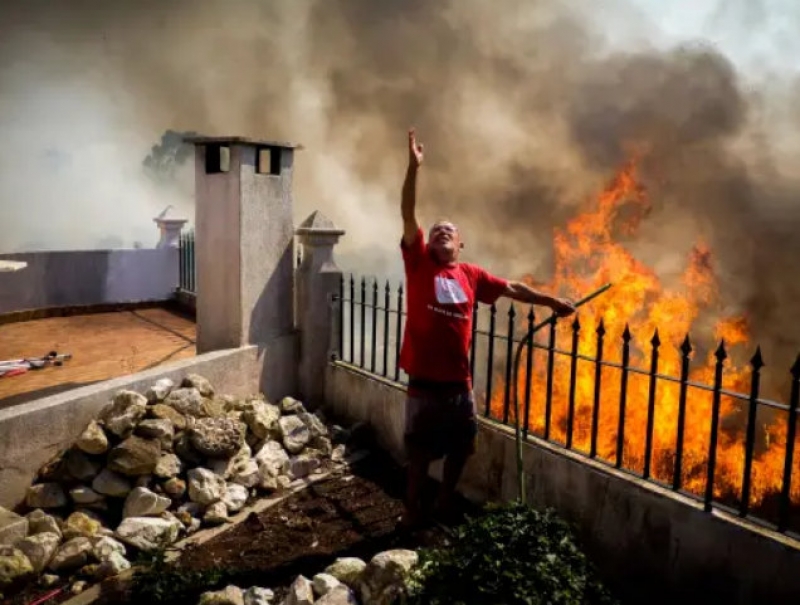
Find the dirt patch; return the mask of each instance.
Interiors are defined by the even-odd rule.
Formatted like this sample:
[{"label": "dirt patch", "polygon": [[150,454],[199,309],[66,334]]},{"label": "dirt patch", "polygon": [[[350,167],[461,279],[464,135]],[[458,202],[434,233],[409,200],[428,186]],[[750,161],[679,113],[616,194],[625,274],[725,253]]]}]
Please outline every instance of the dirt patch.
[{"label": "dirt patch", "polygon": [[[340,556],[355,556],[368,560],[376,553],[393,548],[412,548],[439,545],[446,541],[447,533],[436,525],[411,533],[399,530],[398,521],[403,509],[404,472],[390,460],[380,455],[373,454],[354,467],[317,483],[259,514],[253,513],[243,522],[202,544],[188,546],[181,557],[179,567],[182,572],[221,571],[223,577],[214,585],[198,587],[179,602],[196,603],[199,593],[232,583],[242,587],[256,585],[274,588],[287,586],[299,573],[311,578]],[[132,602],[131,595],[109,585],[98,603],[106,604]],[[465,502],[461,502],[463,512],[476,512]],[[428,487],[429,499],[433,494],[435,485],[432,481]]]}]

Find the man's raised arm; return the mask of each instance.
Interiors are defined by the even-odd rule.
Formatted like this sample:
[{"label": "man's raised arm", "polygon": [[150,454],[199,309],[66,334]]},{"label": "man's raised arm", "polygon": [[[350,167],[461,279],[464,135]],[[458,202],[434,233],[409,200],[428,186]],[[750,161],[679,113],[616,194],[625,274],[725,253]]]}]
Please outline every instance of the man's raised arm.
[{"label": "man's raised arm", "polygon": [[406,246],[412,246],[419,230],[419,223],[416,216],[416,201],[417,173],[423,159],[423,146],[417,143],[414,128],[408,132],[408,149],[409,155],[408,166],[402,190],[402,199],[401,206],[404,230],[403,235],[403,241]]}]

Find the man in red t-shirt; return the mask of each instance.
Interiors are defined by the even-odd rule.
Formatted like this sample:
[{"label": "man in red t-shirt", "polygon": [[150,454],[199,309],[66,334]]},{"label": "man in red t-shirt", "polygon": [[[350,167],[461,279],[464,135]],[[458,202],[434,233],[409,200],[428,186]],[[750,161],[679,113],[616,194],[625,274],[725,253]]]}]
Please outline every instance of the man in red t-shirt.
[{"label": "man in red t-shirt", "polygon": [[520,282],[501,279],[475,265],[457,261],[463,245],[457,227],[449,221],[440,220],[431,227],[427,245],[415,211],[417,174],[423,160],[423,146],[417,143],[413,128],[408,135],[409,162],[402,191],[402,214],[404,229],[401,245],[407,284],[407,319],[400,357],[401,368],[410,376],[406,412],[405,442],[409,459],[405,525],[414,525],[421,520],[421,490],[431,462],[444,457],[443,479],[436,507],[438,513],[448,516],[457,484],[467,459],[473,453],[477,426],[469,363],[474,303],[493,304],[501,295],[525,303],[547,306],[560,316],[567,316],[575,311],[572,302],[539,292]]}]

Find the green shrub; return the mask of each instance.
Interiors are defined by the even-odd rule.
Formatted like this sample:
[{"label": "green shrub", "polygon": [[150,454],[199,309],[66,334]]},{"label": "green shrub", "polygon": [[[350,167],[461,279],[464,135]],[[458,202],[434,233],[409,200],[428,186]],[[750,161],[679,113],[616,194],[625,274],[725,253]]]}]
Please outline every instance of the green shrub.
[{"label": "green shrub", "polygon": [[409,600],[414,605],[608,605],[615,602],[598,580],[591,565],[577,546],[569,527],[551,511],[539,512],[519,503],[488,508],[486,514],[470,521],[456,530],[451,546],[421,552],[419,565],[412,576]]}]

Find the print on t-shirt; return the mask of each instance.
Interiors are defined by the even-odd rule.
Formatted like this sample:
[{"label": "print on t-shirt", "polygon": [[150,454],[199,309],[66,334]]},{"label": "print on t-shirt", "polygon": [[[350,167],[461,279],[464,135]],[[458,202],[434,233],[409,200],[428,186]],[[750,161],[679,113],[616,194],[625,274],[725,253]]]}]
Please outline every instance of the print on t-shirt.
[{"label": "print on t-shirt", "polygon": [[441,304],[462,304],[468,302],[468,297],[459,283],[456,279],[451,279],[440,276],[435,276],[435,290],[437,302]]}]

